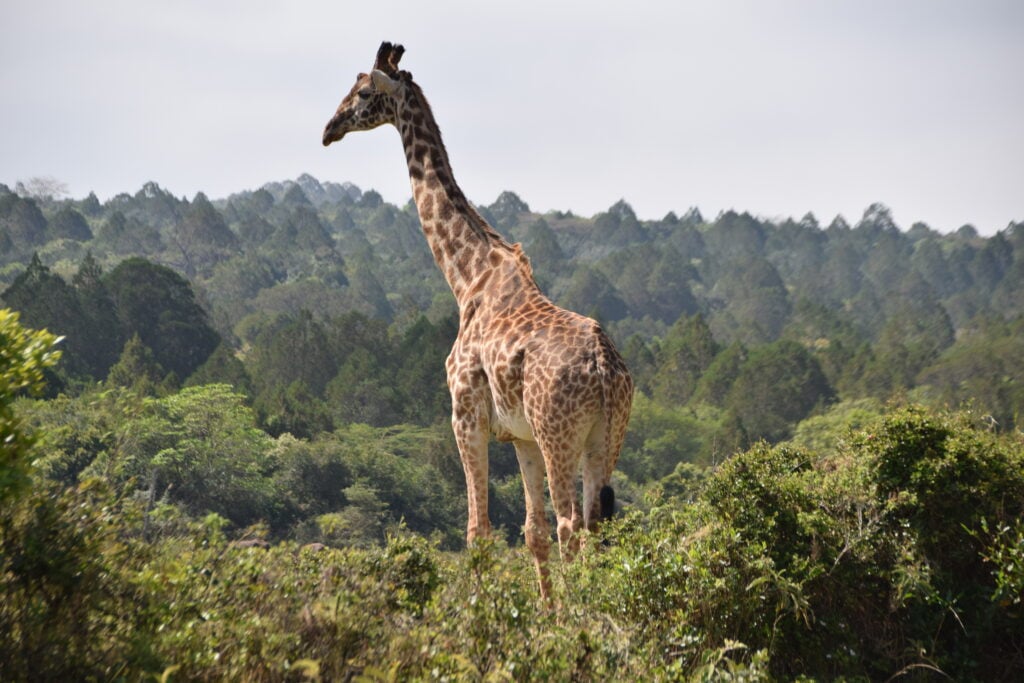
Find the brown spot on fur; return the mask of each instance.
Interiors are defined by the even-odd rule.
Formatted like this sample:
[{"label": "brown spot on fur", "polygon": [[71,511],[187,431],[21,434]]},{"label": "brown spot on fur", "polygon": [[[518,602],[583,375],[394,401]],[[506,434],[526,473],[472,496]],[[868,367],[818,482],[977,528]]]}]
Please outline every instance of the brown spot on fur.
[{"label": "brown spot on fur", "polygon": [[425,222],[433,220],[434,216],[434,199],[432,195],[428,193],[419,204],[418,208],[420,215],[421,221]]}]

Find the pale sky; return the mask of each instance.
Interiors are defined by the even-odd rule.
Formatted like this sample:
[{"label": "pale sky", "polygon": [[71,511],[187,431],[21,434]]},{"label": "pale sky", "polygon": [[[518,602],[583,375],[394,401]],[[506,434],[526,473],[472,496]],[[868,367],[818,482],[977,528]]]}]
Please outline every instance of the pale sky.
[{"label": "pale sky", "polygon": [[212,198],[309,173],[323,181],[350,182],[404,205],[410,193],[400,139],[392,127],[353,135],[325,150],[320,143],[322,128],[359,71],[368,71],[381,39],[406,45],[402,66],[412,72],[433,105],[460,185],[472,201],[489,205],[502,190],[513,190],[536,211],[569,210],[589,217],[624,197],[644,220],[697,206],[707,218],[730,208],[768,218],[799,217],[811,210],[825,225],[838,213],[854,223],[872,202],[886,203],[903,229],[920,220],[945,233],[971,222],[985,235],[1024,219],[1024,3],[1017,0],[805,0],[633,2],[307,1],[3,1],[0,20],[0,182],[11,185],[34,176],[54,176],[78,198],[94,190],[102,201],[153,180],[180,197],[202,191]]}]

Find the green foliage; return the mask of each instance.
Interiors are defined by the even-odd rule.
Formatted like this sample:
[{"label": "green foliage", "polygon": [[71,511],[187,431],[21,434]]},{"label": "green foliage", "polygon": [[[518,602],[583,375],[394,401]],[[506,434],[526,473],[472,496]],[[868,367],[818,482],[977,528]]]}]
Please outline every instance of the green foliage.
[{"label": "green foliage", "polygon": [[672,408],[648,399],[639,393],[634,400],[630,427],[618,467],[631,478],[640,481],[655,481],[671,473],[679,462],[697,462],[703,465],[710,464],[710,446],[713,430],[708,420],[701,420],[691,411],[684,408]]},{"label": "green foliage", "polygon": [[742,366],[726,397],[725,406],[736,414],[750,437],[777,441],[789,436],[790,426],[805,418],[816,406],[830,404],[835,395],[817,360],[802,346],[793,342],[782,340],[752,351]]},{"label": "green foliage", "polygon": [[[105,203],[25,196],[0,187],[0,279],[25,324],[67,336],[57,375],[52,335],[27,332],[5,312],[4,348],[32,348],[1,367],[5,452],[0,471],[0,679],[395,680],[436,678],[542,680],[882,679],[937,670],[959,681],[1021,678],[1023,462],[1020,437],[1024,251],[1019,224],[987,239],[969,227],[945,236],[919,225],[902,234],[883,205],[872,205],[853,229],[839,216],[823,231],[814,216],[775,222],[729,211],[708,222],[696,211],[645,222],[622,200],[590,220],[559,211],[540,216],[510,192],[480,211],[525,244],[543,287],[559,302],[602,318],[622,348],[637,381],[633,418],[614,483],[627,513],[586,541],[578,563],[551,562],[556,608],[539,603],[534,568],[521,542],[522,486],[510,447],[492,448],[490,506],[498,537],[460,553],[465,520],[463,474],[450,433],[443,363],[458,329],[454,304],[418,229],[413,208],[388,205],[377,193],[303,178],[221,200],[180,200],[154,183]],[[24,396],[45,376],[56,379],[46,401]],[[950,414],[934,408],[966,402],[977,414]],[[932,407],[902,407],[906,394]]]},{"label": "green foliage", "polygon": [[3,293],[4,300],[23,315],[29,324],[49,328],[66,337],[66,352],[63,370],[72,379],[104,379],[117,359],[125,342],[136,335],[151,351],[157,364],[180,379],[187,376],[208,357],[219,340],[217,333],[208,325],[205,313],[197,303],[188,282],[169,269],[137,258],[125,260],[106,276],[91,252],[87,252],[72,280],[72,286],[44,265],[36,254],[26,268]]},{"label": "green foliage", "polygon": [[996,583],[996,588],[992,595],[992,600],[1003,606],[1020,606],[1024,600],[1024,522],[1017,520],[1013,522],[1001,524],[994,530],[990,530],[987,520],[982,518],[980,524],[980,530],[972,535],[986,543],[981,553],[986,563],[992,565],[991,571]]},{"label": "green foliage", "polygon": [[685,404],[693,395],[702,376],[712,363],[720,349],[702,316],[699,314],[691,318],[679,318],[666,335],[659,348],[657,358],[658,372],[653,384],[652,394],[655,399],[666,404]]},{"label": "green foliage", "polygon": [[980,431],[966,416],[931,414],[919,409],[897,409],[868,426],[830,456],[817,456],[785,446],[758,446],[732,459],[716,471],[691,508],[683,512],[669,503],[624,520],[614,534],[620,540],[599,559],[604,572],[623,571],[614,591],[602,590],[615,612],[637,621],[682,670],[693,671],[702,656],[737,641],[764,655],[774,675],[781,677],[882,677],[919,668],[937,669],[956,679],[1008,679],[1022,670],[1019,630],[1013,626],[1023,615],[1013,592],[1019,585],[1019,520],[1024,500],[1021,442]]},{"label": "green foliage", "polygon": [[136,333],[126,343],[120,358],[111,368],[106,380],[108,385],[132,388],[142,394],[155,394],[157,384],[162,378],[164,374],[162,368],[156,361],[151,350],[142,341]]},{"label": "green foliage", "polygon": [[27,329],[20,324],[18,314],[7,309],[0,309],[0,507],[26,487],[29,469],[29,455],[35,438],[31,432],[26,430],[13,408],[13,400],[17,395],[25,393],[37,393],[42,390],[45,370],[55,364],[61,355],[54,347],[60,340],[45,330],[37,331]]},{"label": "green foliage", "polygon": [[[887,499],[887,514],[891,523],[914,531],[923,550],[934,559],[934,581],[942,591],[956,592],[963,587],[957,584],[973,571],[980,570],[977,548],[965,541],[965,534],[980,530],[982,521],[1015,519],[1024,513],[1024,470],[1019,455],[991,435],[972,428],[967,415],[954,417],[929,415],[918,409],[910,408],[887,415],[880,429],[864,437],[862,448],[873,458],[879,494]],[[948,522],[953,519],[959,520],[955,526]]]},{"label": "green foliage", "polygon": [[[5,190],[0,198],[0,278],[9,284],[6,303],[23,312],[24,321],[67,337],[57,390],[81,391],[87,382],[104,378],[136,332],[174,383],[189,383],[189,377],[222,342],[220,361],[190,384],[229,381],[249,397],[267,428],[310,436],[354,421],[383,426],[409,421],[426,424],[445,418],[447,400],[436,359],[448,352],[441,342],[454,334],[454,304],[418,228],[413,205],[390,206],[377,193],[303,177],[213,202],[200,192],[190,203],[149,182],[134,195],[121,194],[105,203]],[[696,210],[643,221],[624,199],[590,219],[559,211],[541,216],[511,192],[481,210],[512,238],[524,240],[539,281],[559,304],[599,317],[626,350],[641,392],[668,406],[707,403],[727,410],[729,442],[791,435],[804,409],[743,405],[739,396],[726,400],[747,355],[785,338],[807,349],[840,399],[887,398],[905,391],[934,405],[956,405],[972,399],[1004,429],[1014,428],[1020,406],[1013,337],[1000,328],[1019,323],[1024,255],[1016,224],[987,239],[970,229],[944,236],[920,224],[903,234],[884,205],[872,204],[853,228],[839,216],[824,230],[813,215],[773,222],[730,210],[709,221]],[[344,327],[358,312],[381,326],[373,335],[346,341]],[[191,294],[152,263],[169,264],[190,280]],[[262,335],[253,334],[253,320],[282,317],[296,326],[272,324]],[[299,331],[312,332],[292,359],[287,353]],[[65,282],[77,262],[94,277]],[[415,322],[423,313],[440,334]],[[312,311],[312,321],[300,322],[302,310]],[[416,341],[432,347],[421,356]]]},{"label": "green foliage", "polygon": [[20,252],[31,249],[45,243],[46,237],[47,221],[34,200],[29,197],[22,197],[14,193],[1,193],[0,198],[0,231],[5,237],[5,251]]},{"label": "green foliage", "polygon": [[154,666],[150,639],[137,628],[146,605],[130,580],[137,560],[135,544],[120,537],[132,523],[129,511],[121,509],[107,494],[100,482],[93,481],[64,490],[40,486],[0,510],[0,590],[5,597],[0,603],[0,627],[6,635],[0,646],[0,678],[11,681],[109,679],[127,670],[142,674]]},{"label": "green foliage", "polygon": [[135,415],[117,426],[117,447],[106,451],[91,464],[86,472],[104,474],[119,485],[129,488],[144,487],[145,495],[152,501],[164,499],[179,503],[190,513],[216,512],[240,527],[275,516],[275,503],[269,477],[274,468],[270,437],[255,427],[255,417],[242,398],[224,384],[188,388],[164,398],[144,398]]},{"label": "green foliage", "polygon": [[[15,637],[0,640],[0,674],[5,680],[173,677],[195,680],[290,680],[315,674],[325,679],[400,680],[428,678],[542,680],[877,679],[931,669],[958,680],[1013,680],[1024,670],[1021,654],[1021,515],[1024,510],[1024,443],[979,428],[968,416],[897,407],[840,441],[828,455],[764,443],[734,457],[706,477],[676,469],[686,493],[663,495],[649,511],[635,509],[602,529],[607,546],[588,536],[575,563],[551,562],[556,608],[541,603],[527,549],[485,539],[464,552],[449,553],[397,523],[377,544],[355,539],[350,547],[300,546],[291,540],[266,547],[228,541],[229,520],[198,508],[170,533],[146,537],[147,519],[168,513],[132,496],[117,496],[93,479],[59,491],[41,483],[4,508],[0,554],[0,627]],[[275,484],[322,518],[348,498],[362,514],[387,514],[412,492],[395,490],[411,473],[402,462],[429,437],[421,428],[385,433],[359,426],[324,442],[284,438],[271,446]],[[214,386],[189,395],[200,414],[230,399]],[[147,399],[139,419],[152,421],[152,399]],[[206,421],[212,434],[225,429]]]},{"label": "green foliage", "polygon": [[155,359],[165,371],[174,373],[180,380],[186,378],[207,359],[220,342],[219,336],[208,324],[206,314],[196,300],[188,281],[170,269],[138,258],[124,260],[103,279],[110,294],[126,337],[137,334],[145,345],[152,350]]},{"label": "green foliage", "polygon": [[849,436],[849,431],[862,429],[882,415],[882,407],[876,399],[867,398],[839,402],[831,406],[822,414],[812,415],[798,424],[791,440],[793,444],[805,450],[823,454],[833,454],[839,446],[841,440]]},{"label": "green foliage", "polygon": [[93,238],[93,234],[84,216],[73,208],[66,206],[59,210],[50,222],[48,227],[49,237],[53,239],[70,239],[78,241],[87,241]]}]

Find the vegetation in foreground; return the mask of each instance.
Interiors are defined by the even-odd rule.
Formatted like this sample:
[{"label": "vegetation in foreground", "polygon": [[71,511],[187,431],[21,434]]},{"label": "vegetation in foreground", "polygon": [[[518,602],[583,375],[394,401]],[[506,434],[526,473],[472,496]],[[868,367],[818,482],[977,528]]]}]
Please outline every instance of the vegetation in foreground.
[{"label": "vegetation in foreground", "polygon": [[576,563],[555,563],[557,609],[547,609],[537,597],[532,567],[525,551],[493,540],[455,554],[399,525],[381,546],[336,548],[285,541],[269,547],[228,541],[225,518],[213,511],[196,520],[95,475],[63,487],[31,470],[32,435],[10,409],[14,388],[39,387],[42,369],[54,361],[51,336],[27,332],[7,313],[3,322],[3,426],[6,436],[0,495],[0,632],[0,677],[4,680],[453,680],[884,679],[898,675],[921,679],[941,673],[956,680],[1013,680],[1024,671],[1024,445],[1019,434],[1000,435],[983,428],[970,415],[894,406],[862,428],[842,432],[834,447],[816,451],[763,443],[735,456],[702,479],[684,466],[650,492],[644,505],[627,512],[588,543]]}]

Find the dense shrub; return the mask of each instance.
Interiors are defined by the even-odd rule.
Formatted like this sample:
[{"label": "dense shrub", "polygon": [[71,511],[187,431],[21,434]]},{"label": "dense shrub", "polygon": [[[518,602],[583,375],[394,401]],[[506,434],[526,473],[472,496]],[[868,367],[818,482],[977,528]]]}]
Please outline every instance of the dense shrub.
[{"label": "dense shrub", "polygon": [[341,534],[325,539],[348,547],[259,542],[267,527],[239,528],[217,513],[190,516],[168,499],[153,505],[126,488],[119,493],[94,478],[59,486],[38,480],[4,509],[0,540],[0,630],[0,680],[285,680],[557,680],[876,679],[943,674],[956,680],[1017,680],[1023,672],[1024,444],[1018,435],[995,435],[968,415],[889,407],[882,416],[836,440],[826,453],[760,443],[705,475],[681,468],[654,490],[644,509],[635,508],[587,539],[576,563],[552,562],[554,605],[541,602],[527,549],[491,539],[455,553],[397,523],[381,524],[403,486],[429,481],[406,460],[431,432],[413,429],[379,433],[356,427],[319,442],[280,439],[267,454],[275,464],[273,486],[311,496],[288,512],[334,524],[332,506],[377,519],[383,541]]}]

